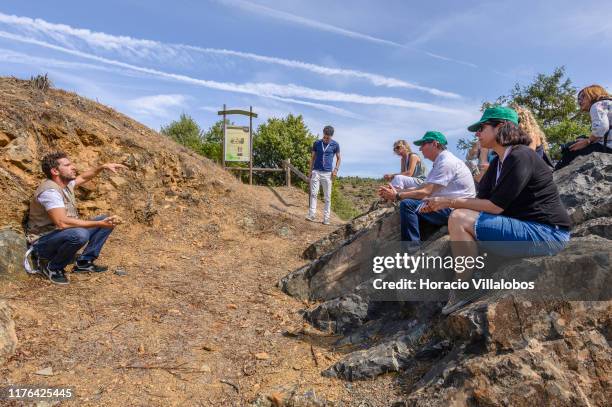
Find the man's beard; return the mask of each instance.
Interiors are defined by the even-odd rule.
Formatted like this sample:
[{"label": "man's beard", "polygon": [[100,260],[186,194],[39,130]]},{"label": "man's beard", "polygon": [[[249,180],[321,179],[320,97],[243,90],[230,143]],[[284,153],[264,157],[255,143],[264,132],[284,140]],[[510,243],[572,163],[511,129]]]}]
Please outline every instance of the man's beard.
[{"label": "man's beard", "polygon": [[60,180],[64,183],[66,184],[76,179],[76,176],[68,176],[60,175]]}]

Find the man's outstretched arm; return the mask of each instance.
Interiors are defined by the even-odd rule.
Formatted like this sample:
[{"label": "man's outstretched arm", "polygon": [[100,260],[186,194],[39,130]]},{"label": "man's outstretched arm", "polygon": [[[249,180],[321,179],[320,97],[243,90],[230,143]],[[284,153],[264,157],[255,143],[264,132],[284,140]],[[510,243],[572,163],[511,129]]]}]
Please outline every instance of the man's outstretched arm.
[{"label": "man's outstretched arm", "polygon": [[66,210],[63,206],[62,208],[54,208],[47,211],[50,218],[58,229],[64,230],[63,229],[79,227],[84,228],[92,228],[97,227],[108,228],[112,228],[116,225],[115,221],[120,222],[116,216],[110,216],[102,220],[95,221],[93,220],[84,220],[68,217]]},{"label": "man's outstretched arm", "polygon": [[75,180],[75,185],[78,186],[92,179],[96,176],[103,170],[109,170],[116,174],[118,169],[127,169],[126,165],[115,163],[107,163],[94,168],[88,170],[79,175]]}]

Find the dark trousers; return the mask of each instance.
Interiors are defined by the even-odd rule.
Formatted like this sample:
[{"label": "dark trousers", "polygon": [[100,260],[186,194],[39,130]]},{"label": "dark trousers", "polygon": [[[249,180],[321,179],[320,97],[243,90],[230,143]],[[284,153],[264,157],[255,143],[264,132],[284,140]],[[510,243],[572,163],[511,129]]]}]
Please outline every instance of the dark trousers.
[{"label": "dark trousers", "polygon": [[425,221],[437,225],[445,225],[448,223],[448,219],[452,210],[449,208],[443,209],[435,212],[425,213],[419,213],[418,208],[423,202],[422,200],[412,199],[403,199],[400,204],[401,232],[401,241],[420,241],[420,236],[419,221]]},{"label": "dark trousers", "polygon": [[[68,265],[74,261],[76,254],[80,248],[87,244],[87,245],[78,260],[94,260],[98,258],[103,246],[113,229],[111,228],[67,228],[69,229],[57,230],[43,236],[34,243],[35,252],[39,258],[50,260],[48,265],[51,270],[58,270],[63,269]],[[95,218],[92,220],[101,220],[107,217],[103,215]]]},{"label": "dark trousers", "polygon": [[600,143],[593,143],[588,145],[580,150],[574,151],[568,150],[576,141],[562,145],[561,151],[562,155],[560,160],[559,160],[554,168],[555,171],[567,166],[577,157],[587,155],[596,152],[612,153],[612,149],[608,148]]}]

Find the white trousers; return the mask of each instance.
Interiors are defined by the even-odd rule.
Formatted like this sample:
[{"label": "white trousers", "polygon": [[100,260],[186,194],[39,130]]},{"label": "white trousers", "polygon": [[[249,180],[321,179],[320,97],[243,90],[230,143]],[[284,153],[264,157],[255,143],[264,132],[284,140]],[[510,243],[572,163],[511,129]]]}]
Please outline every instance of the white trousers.
[{"label": "white trousers", "polygon": [[416,187],[420,186],[424,182],[421,178],[416,178],[403,175],[395,175],[391,182],[392,186],[397,189],[404,189]]},{"label": "white trousers", "polygon": [[315,217],[317,202],[317,197],[319,190],[319,186],[321,185],[323,189],[324,201],[323,220],[329,220],[331,211],[331,197],[332,185],[331,172],[324,172],[313,170],[311,174],[310,189],[310,198],[309,217],[313,218]]}]

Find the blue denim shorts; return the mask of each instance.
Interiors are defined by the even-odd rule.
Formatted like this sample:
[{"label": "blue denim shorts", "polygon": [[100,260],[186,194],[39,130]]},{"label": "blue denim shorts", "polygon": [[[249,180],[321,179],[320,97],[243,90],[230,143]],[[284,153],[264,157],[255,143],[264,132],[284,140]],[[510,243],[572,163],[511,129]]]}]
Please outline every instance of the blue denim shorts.
[{"label": "blue denim shorts", "polygon": [[509,243],[503,246],[503,250],[500,254],[512,256],[517,254],[538,256],[539,255],[553,255],[564,249],[568,244],[570,237],[570,233],[568,229],[550,225],[534,222],[521,220],[500,215],[495,215],[483,212],[481,212],[476,220],[474,227],[475,237],[477,241],[482,242],[486,241],[495,242],[524,242],[515,244]]}]

